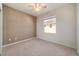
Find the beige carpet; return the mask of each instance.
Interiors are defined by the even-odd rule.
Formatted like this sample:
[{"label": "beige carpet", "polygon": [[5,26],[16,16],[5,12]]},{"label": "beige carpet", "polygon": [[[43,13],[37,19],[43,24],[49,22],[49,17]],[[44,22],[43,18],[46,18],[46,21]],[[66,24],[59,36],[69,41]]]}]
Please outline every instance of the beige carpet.
[{"label": "beige carpet", "polygon": [[69,48],[65,46],[54,43],[53,43],[39,39],[33,39],[28,41],[27,41],[17,44],[3,48],[3,55],[8,56],[76,56],[77,55],[75,50],[71,48]]}]

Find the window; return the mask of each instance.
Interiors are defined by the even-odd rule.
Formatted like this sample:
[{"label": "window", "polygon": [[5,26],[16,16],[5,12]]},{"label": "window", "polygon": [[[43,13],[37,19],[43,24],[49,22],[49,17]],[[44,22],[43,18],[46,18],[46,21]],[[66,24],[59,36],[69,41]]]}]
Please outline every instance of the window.
[{"label": "window", "polygon": [[54,17],[55,18],[51,18],[44,20],[44,32],[47,33],[56,33],[56,18]]}]

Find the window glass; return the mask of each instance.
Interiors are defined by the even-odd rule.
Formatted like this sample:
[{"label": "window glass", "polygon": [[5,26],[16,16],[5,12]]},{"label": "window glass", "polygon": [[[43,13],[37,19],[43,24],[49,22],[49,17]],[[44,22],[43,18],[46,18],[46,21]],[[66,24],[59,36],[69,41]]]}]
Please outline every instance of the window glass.
[{"label": "window glass", "polygon": [[44,20],[44,32],[47,33],[56,33],[56,18],[49,18],[51,19]]}]

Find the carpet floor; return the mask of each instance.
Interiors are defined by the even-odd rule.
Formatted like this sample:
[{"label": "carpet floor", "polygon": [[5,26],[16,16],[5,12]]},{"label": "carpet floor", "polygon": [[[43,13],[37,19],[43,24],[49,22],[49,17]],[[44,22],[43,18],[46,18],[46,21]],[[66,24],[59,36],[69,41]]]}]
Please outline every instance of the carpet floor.
[{"label": "carpet floor", "polygon": [[33,39],[28,41],[24,41],[24,42],[13,45],[6,47],[3,48],[3,56],[76,56],[77,55],[76,50],[65,46],[59,44],[53,43],[39,39],[34,39],[36,38]]}]

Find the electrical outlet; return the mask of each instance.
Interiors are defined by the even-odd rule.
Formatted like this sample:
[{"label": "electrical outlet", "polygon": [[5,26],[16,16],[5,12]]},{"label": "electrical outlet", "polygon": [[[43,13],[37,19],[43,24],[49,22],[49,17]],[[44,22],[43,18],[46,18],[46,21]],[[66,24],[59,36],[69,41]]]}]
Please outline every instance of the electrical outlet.
[{"label": "electrical outlet", "polygon": [[7,39],[10,41],[11,41],[11,38]]}]

